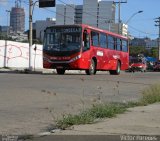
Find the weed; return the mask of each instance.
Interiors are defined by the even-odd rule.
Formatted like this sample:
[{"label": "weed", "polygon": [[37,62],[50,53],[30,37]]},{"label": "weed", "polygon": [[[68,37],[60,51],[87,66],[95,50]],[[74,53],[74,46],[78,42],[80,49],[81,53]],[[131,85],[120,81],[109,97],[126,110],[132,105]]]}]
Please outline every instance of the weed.
[{"label": "weed", "polygon": [[[138,106],[142,106],[155,103],[156,102],[160,102],[160,84],[155,84],[157,85],[152,85],[152,86],[146,89],[142,92],[142,97],[139,101],[135,102],[131,101],[130,102],[118,103],[114,103],[102,104],[104,103],[93,105],[93,107],[89,109],[84,111],[77,115],[69,115],[63,116],[63,119],[57,121],[57,127],[63,129],[67,128],[73,125],[85,124],[89,124],[95,122],[96,119],[106,118],[110,118],[114,117],[118,114],[121,114],[125,112],[129,108],[135,107]],[[101,91],[102,87],[98,88],[99,92],[98,94],[100,97],[102,93]],[[117,82],[117,90],[118,88],[119,82]],[[101,97],[98,99],[101,100]]]},{"label": "weed", "polygon": [[95,119],[88,114],[89,113],[84,112],[78,115],[70,115],[64,116],[62,120],[58,120],[56,125],[57,125],[58,128],[64,129],[69,127],[73,125],[86,124],[93,123],[93,122]]},{"label": "weed", "polygon": [[94,105],[92,108],[82,112],[78,115],[71,115],[63,116],[63,119],[62,120],[58,120],[57,123],[57,127],[63,129],[64,129],[73,125],[85,124],[89,124],[94,122],[95,120],[95,119],[99,118],[103,118],[107,117],[110,118],[114,117],[118,114],[120,114],[126,111],[126,106],[124,104],[116,103],[117,104],[113,103],[115,104],[110,104],[102,105],[104,104]]},{"label": "weed", "polygon": [[158,102],[160,102],[160,84],[156,84],[152,85],[148,88],[144,90],[143,90],[142,94],[142,98],[140,100],[141,105],[145,105],[152,104]]}]

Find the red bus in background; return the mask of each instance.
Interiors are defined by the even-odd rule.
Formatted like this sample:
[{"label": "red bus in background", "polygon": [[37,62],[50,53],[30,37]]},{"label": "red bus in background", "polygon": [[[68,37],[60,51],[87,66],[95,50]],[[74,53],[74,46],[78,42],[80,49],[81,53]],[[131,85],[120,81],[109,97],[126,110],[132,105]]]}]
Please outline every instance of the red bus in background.
[{"label": "red bus in background", "polygon": [[86,25],[82,24],[80,25],[65,25],[48,27],[45,31],[43,50],[43,67],[50,69],[56,69],[58,74],[64,74],[66,70],[85,70],[88,75],[96,74],[96,71],[109,71],[111,75],[120,75],[120,70],[124,70],[128,69],[129,65],[129,56],[128,41],[127,37],[117,34]]}]

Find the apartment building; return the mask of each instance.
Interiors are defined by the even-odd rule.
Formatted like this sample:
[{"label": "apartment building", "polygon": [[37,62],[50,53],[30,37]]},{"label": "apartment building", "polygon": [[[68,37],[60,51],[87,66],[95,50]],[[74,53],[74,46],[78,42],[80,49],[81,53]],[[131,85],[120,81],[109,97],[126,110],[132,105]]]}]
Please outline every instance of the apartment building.
[{"label": "apartment building", "polygon": [[18,7],[12,7],[10,14],[10,24],[12,31],[16,33],[19,32],[24,32],[25,30],[25,13],[24,8]]}]

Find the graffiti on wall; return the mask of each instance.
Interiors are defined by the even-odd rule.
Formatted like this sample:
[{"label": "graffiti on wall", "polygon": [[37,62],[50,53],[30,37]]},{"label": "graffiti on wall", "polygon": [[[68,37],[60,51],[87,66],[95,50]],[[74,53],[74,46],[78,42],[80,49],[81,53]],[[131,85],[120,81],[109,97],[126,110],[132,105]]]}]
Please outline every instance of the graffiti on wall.
[{"label": "graffiti on wall", "polygon": [[[0,61],[1,59],[0,67],[3,67],[4,62],[2,63],[3,60],[5,60],[7,65],[7,67],[26,67],[28,66],[29,56],[29,44],[25,43],[21,43],[8,41],[6,45],[5,42],[6,41],[0,41]],[[31,58],[35,58],[36,55],[36,60],[33,61],[36,62],[37,62],[36,65],[39,69],[40,68],[42,67],[42,45],[36,45],[37,50],[34,50],[35,46],[34,44],[31,49]]]}]

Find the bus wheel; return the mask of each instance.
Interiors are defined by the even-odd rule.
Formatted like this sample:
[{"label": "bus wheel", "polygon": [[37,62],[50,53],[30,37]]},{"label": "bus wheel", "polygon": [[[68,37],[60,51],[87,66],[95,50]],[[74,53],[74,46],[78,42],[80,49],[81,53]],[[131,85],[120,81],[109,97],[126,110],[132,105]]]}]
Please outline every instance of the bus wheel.
[{"label": "bus wheel", "polygon": [[92,59],[91,61],[90,68],[86,70],[86,74],[89,75],[95,75],[96,73],[96,65],[94,60]]},{"label": "bus wheel", "polygon": [[121,66],[119,61],[118,60],[116,70],[111,70],[109,71],[111,75],[119,75],[120,74],[120,70]]},{"label": "bus wheel", "polygon": [[65,73],[65,69],[56,69],[57,73],[58,74],[64,75],[63,74]]}]

